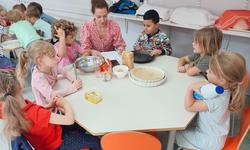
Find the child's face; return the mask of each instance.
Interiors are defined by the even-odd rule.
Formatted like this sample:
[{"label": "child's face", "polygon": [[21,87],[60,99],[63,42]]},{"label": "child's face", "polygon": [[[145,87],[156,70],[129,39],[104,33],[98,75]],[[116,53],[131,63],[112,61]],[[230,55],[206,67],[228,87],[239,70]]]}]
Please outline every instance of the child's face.
[{"label": "child's face", "polygon": [[199,45],[196,41],[192,41],[194,42],[192,44],[194,53],[200,53],[198,54],[202,53],[202,52]]},{"label": "child's face", "polygon": [[33,25],[37,20],[37,18],[33,17],[26,17],[27,22],[28,21]]},{"label": "child's face", "polygon": [[21,14],[24,19],[26,15],[25,16],[26,12],[22,12],[21,10],[17,9],[12,9],[16,11],[17,11]]},{"label": "child's face", "polygon": [[217,85],[221,85],[221,86],[225,85],[225,80],[221,79],[213,73],[211,69],[208,69],[207,72],[207,77],[209,82]]},{"label": "child's face", "polygon": [[148,34],[152,35],[157,32],[159,28],[159,23],[155,23],[151,20],[145,20],[143,21],[144,27],[144,31],[147,35]]},{"label": "child's face", "polygon": [[38,62],[40,66],[41,66],[48,68],[52,68],[57,66],[59,61],[56,57],[54,54],[54,56],[50,56],[44,55],[43,57],[42,55],[38,61],[40,62]]},{"label": "child's face", "polygon": [[3,9],[0,13],[0,18],[5,18],[7,14],[8,13],[4,10]]},{"label": "child's face", "polygon": [[95,21],[98,26],[105,26],[107,22],[107,20],[108,12],[106,8],[96,8],[95,11],[94,15],[95,17]]},{"label": "child's face", "polygon": [[76,33],[71,34],[73,35],[67,35],[66,38],[66,45],[71,45],[74,41],[75,43],[76,37]]}]

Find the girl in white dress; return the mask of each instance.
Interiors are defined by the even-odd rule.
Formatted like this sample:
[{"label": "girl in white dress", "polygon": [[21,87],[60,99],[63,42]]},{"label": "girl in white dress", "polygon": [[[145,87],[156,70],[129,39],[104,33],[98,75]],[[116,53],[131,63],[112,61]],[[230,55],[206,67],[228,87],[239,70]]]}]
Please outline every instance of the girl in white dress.
[{"label": "girl in white dress", "polygon": [[197,91],[203,85],[208,83],[204,82],[199,82],[191,84],[187,90],[185,98],[185,107],[187,111],[198,112],[197,121],[194,127],[185,129],[184,131],[177,132],[176,139],[178,146],[182,147],[186,150],[194,149],[197,150],[219,150],[223,148],[227,135],[229,131],[230,111],[236,112],[240,110],[244,104],[244,96],[245,92],[241,82],[246,71],[246,63],[244,57],[238,53],[232,52],[221,52],[220,54],[216,54],[211,60],[209,64],[209,68],[207,72],[208,81],[213,84],[221,86],[225,89],[224,93],[210,99],[198,100],[193,99],[193,91]]}]

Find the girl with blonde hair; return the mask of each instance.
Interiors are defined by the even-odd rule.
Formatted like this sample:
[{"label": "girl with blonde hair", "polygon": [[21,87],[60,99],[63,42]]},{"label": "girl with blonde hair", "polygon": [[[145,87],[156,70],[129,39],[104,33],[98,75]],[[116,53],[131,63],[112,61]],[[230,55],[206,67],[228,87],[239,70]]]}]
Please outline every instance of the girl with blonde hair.
[{"label": "girl with blonde hair", "polygon": [[215,27],[206,27],[196,31],[194,35],[194,40],[192,44],[194,53],[190,55],[181,57],[179,60],[178,65],[178,71],[181,73],[186,73],[191,76],[198,75],[201,73],[205,73],[208,68],[209,62],[209,61],[213,55],[214,55],[218,52],[221,47],[222,39],[223,35],[221,31]]},{"label": "girl with blonde hair", "polygon": [[99,139],[96,137],[86,134],[84,130],[76,129],[71,127],[69,129],[67,125],[72,125],[74,122],[74,116],[73,111],[70,105],[66,100],[61,97],[55,97],[49,102],[50,107],[56,107],[63,111],[64,115],[53,113],[46,109],[33,103],[28,100],[24,99],[23,94],[22,87],[18,81],[14,73],[4,71],[0,71],[0,103],[3,107],[3,119],[5,123],[4,132],[7,137],[15,138],[16,136],[23,135],[36,150],[66,150],[77,150],[85,148],[89,148],[93,150],[101,150]]},{"label": "girl with blonde hair", "polygon": [[[24,85],[24,80],[27,74],[29,67],[29,62],[31,62],[35,64],[35,65],[32,72],[32,77],[31,82],[32,90],[36,100],[36,104],[46,107],[53,96],[65,96],[75,92],[82,87],[82,82],[81,80],[77,80],[68,73],[63,70],[62,68],[58,67],[58,59],[56,56],[55,51],[52,44],[49,43],[45,41],[37,41],[33,43],[32,44],[27,50],[20,53],[19,62],[17,68],[17,76],[22,86]],[[53,86],[54,86],[58,79],[58,74],[62,74],[64,78],[68,79],[72,84],[68,87],[63,89],[57,90],[53,90]]]},{"label": "girl with blonde hair", "polygon": [[238,53],[234,52],[222,52],[212,57],[209,64],[209,68],[207,72],[208,82],[222,87],[223,87],[225,92],[215,97],[196,101],[193,96],[193,91],[198,91],[200,87],[208,83],[204,82],[198,82],[191,85],[187,90],[185,98],[185,107],[187,111],[198,112],[197,121],[195,127],[189,128],[183,131],[178,132],[176,138],[177,144],[182,147],[186,149],[221,150],[223,147],[227,136],[229,131],[230,111],[236,112],[242,109],[244,102],[244,97],[245,91],[242,85],[242,79],[246,72],[246,63],[244,57]]}]

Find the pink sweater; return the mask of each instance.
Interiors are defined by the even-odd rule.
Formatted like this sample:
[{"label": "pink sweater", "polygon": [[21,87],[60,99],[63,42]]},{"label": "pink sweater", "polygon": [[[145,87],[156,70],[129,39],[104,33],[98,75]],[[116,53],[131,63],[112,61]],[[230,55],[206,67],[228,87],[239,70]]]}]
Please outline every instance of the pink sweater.
[{"label": "pink sweater", "polygon": [[[72,64],[75,60],[76,59],[75,54],[77,52],[81,54],[82,54],[83,49],[81,49],[80,45],[77,43],[76,42],[72,43],[70,46],[66,46],[66,55],[63,57],[59,57],[59,66],[62,67],[66,66],[67,65]],[[59,44],[60,41],[58,42],[54,45],[55,51],[56,49],[56,54],[60,53],[59,52],[59,46],[60,42]]]},{"label": "pink sweater", "polygon": [[81,47],[84,49],[94,49],[100,51],[108,51],[115,50],[115,48],[117,48],[121,46],[124,46],[125,48],[125,43],[122,37],[119,25],[115,22],[111,20],[108,20],[107,23],[107,30],[106,37],[102,39],[99,36],[97,28],[94,20],[91,20],[91,21],[84,23],[81,27],[80,33]]},{"label": "pink sweater", "polygon": [[52,74],[53,75],[49,75],[41,72],[36,68],[38,67],[34,67],[34,69],[32,73],[32,78],[31,82],[32,90],[36,100],[36,104],[42,106],[44,106],[49,103],[50,99],[55,96],[64,96],[68,95],[77,91],[72,85],[64,89],[57,90],[53,90],[53,87],[57,81],[57,76],[60,74],[64,75],[62,76],[64,77],[71,81],[75,81],[73,80],[75,79],[62,69],[57,68],[53,69]]}]

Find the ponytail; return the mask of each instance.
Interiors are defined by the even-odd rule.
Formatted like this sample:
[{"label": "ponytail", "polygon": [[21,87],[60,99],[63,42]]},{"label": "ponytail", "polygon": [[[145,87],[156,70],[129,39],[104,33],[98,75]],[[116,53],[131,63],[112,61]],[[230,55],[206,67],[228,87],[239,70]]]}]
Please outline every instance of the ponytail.
[{"label": "ponytail", "polygon": [[27,77],[29,66],[29,59],[28,52],[24,51],[22,51],[19,56],[19,61],[17,67],[17,79],[20,83],[21,87],[24,87],[25,83],[25,78]]},{"label": "ponytail", "polygon": [[4,129],[4,133],[5,133],[7,137],[11,137],[20,135],[20,133],[27,131],[29,126],[30,122],[25,118],[18,100],[16,98],[19,94],[23,94],[21,92],[21,87],[14,73],[2,71],[0,71],[0,101],[3,105],[3,117],[5,124]]},{"label": "ponytail", "polygon": [[235,83],[233,84],[229,87],[231,92],[231,99],[229,105],[229,107],[228,107],[230,111],[235,112],[236,112],[242,109],[244,105],[245,99],[245,89],[242,85],[241,83]]},{"label": "ponytail", "polygon": [[20,106],[13,96],[9,95],[4,98],[3,113],[3,118],[5,122],[4,131],[5,135],[8,137],[12,137],[19,136],[22,132],[26,132],[28,129],[29,125],[29,121],[25,118]]},{"label": "ponytail", "polygon": [[218,78],[223,79],[226,81],[225,86],[229,89],[231,93],[230,102],[228,108],[229,110],[234,112],[239,111],[243,108],[244,104],[245,94],[245,89],[242,84],[242,80],[244,76],[246,73],[246,63],[245,59],[241,54],[234,52],[222,52],[213,56],[210,61],[209,66],[211,70]]}]

